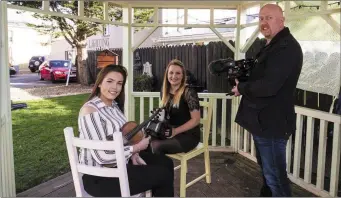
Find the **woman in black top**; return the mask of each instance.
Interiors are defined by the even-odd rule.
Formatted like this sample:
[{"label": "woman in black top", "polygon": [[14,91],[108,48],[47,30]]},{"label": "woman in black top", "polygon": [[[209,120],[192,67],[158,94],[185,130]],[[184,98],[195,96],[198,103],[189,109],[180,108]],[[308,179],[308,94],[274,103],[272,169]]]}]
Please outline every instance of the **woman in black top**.
[{"label": "woman in black top", "polygon": [[184,152],[187,152],[195,148],[198,144],[200,140],[200,106],[197,92],[193,89],[186,86],[186,72],[183,63],[180,61],[175,59],[170,62],[167,67],[164,75],[163,86],[161,94],[161,107],[166,107],[166,117],[169,121],[171,128],[166,131],[166,136],[170,136],[165,140],[153,139],[150,144],[150,147],[153,153],[162,154],[172,154]]}]

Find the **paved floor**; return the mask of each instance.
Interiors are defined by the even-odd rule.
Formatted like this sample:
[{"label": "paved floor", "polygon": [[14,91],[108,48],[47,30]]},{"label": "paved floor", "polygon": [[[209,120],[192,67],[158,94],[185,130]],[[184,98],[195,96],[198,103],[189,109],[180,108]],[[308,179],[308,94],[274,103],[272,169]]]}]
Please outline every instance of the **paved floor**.
[{"label": "paved floor", "polygon": [[[252,161],[245,158],[238,154],[231,154],[219,152],[211,152],[211,158],[212,184],[207,184],[204,179],[198,182],[187,189],[186,196],[189,197],[257,197],[259,194],[259,190],[262,184],[262,179],[260,174],[258,165]],[[19,197],[66,197],[75,196],[75,193],[71,173],[68,173],[42,184],[17,195]],[[189,180],[203,173],[204,169],[203,157],[201,156],[189,161],[187,179]],[[293,192],[293,196],[298,197],[311,197],[316,196],[293,184],[292,186]],[[177,170],[175,176],[175,196],[179,196],[179,170]],[[177,165],[178,161],[175,161],[175,165]]]}]

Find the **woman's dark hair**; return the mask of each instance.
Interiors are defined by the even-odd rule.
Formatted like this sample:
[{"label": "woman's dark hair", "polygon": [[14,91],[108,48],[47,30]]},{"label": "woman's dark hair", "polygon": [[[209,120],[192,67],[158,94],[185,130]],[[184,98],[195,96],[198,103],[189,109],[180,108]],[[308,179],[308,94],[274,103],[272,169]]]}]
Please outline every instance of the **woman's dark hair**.
[{"label": "woman's dark hair", "polygon": [[113,64],[103,67],[97,76],[97,78],[95,84],[91,93],[88,99],[88,101],[95,97],[100,95],[100,89],[99,85],[103,82],[103,80],[107,75],[108,73],[113,72],[117,72],[122,74],[123,78],[122,90],[115,100],[117,103],[119,107],[122,112],[124,111],[125,93],[125,85],[127,77],[127,72],[126,68],[120,65],[116,65]]}]

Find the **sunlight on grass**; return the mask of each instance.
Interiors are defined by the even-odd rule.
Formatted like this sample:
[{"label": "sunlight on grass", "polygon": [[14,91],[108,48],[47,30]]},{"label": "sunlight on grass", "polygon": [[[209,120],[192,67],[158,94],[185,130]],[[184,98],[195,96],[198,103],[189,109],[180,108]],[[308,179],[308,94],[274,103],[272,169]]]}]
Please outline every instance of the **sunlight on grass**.
[{"label": "sunlight on grass", "polygon": [[61,175],[69,171],[69,166],[63,131],[66,126],[70,126],[74,127],[77,134],[77,120],[79,109],[84,103],[88,94],[83,95],[69,96],[31,101],[27,102],[28,108],[24,109],[16,110],[12,112],[12,122],[13,134],[16,182],[17,192],[21,192],[46,181]]},{"label": "sunlight on grass", "polygon": [[[80,95],[67,96],[31,101],[26,102],[29,108],[12,111],[12,123],[14,151],[15,175],[17,193],[24,191],[70,171],[69,164],[63,131],[65,127],[70,126],[74,128],[75,134],[78,137],[78,128],[77,124],[78,114],[81,107],[87,99],[88,94],[82,94]],[[135,99],[135,119],[139,124],[140,110],[140,99]],[[149,98],[145,98],[144,103],[144,119],[147,120],[150,115],[149,108]],[[159,98],[153,98],[153,104],[154,108],[158,107],[159,102]],[[217,133],[217,142],[220,142],[220,137]]]},{"label": "sunlight on grass", "polygon": [[[79,110],[86,100],[89,94],[77,95],[30,101],[26,102],[29,108],[12,111],[12,123],[13,133],[16,185],[17,193],[21,192],[61,175],[70,171],[68,158],[63,131],[65,127],[69,126],[73,127],[76,135],[78,135],[78,129],[77,122]],[[144,110],[145,108],[145,120],[150,116],[148,111],[149,105],[149,100],[145,99]],[[135,114],[138,121],[139,119],[139,99],[135,104]],[[155,108],[158,103],[158,98],[154,98]]]}]

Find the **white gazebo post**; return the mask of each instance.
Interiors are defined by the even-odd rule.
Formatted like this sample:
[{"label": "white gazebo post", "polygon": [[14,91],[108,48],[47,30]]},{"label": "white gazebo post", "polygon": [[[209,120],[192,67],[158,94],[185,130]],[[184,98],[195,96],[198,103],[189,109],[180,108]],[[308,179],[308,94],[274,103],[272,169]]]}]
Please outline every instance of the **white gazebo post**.
[{"label": "white gazebo post", "polygon": [[123,23],[127,23],[127,26],[123,26],[123,56],[122,61],[123,59],[123,66],[127,67],[128,77],[127,82],[125,86],[125,98],[124,113],[128,120],[134,120],[133,114],[134,108],[135,110],[135,105],[132,94],[133,90],[133,30],[132,26],[133,20],[133,10],[130,4],[129,6],[123,8]]},{"label": "white gazebo post", "polygon": [[12,132],[11,112],[10,103],[11,105],[10,98],[9,71],[8,52],[8,43],[7,2],[2,0],[0,3],[0,67],[0,95],[1,93],[0,102],[0,120],[1,118],[0,127],[0,197],[15,197],[16,195],[14,169],[13,149]]},{"label": "white gazebo post", "polygon": [[[236,28],[235,37],[236,35],[235,42],[235,46],[234,59],[237,60],[244,59],[245,57],[245,51],[247,51],[248,50],[242,51],[242,47],[241,42],[245,40],[245,33],[242,33],[242,24],[246,24],[246,15],[245,8],[242,7],[242,5],[238,5],[237,8],[236,24]],[[238,110],[239,102],[240,104],[241,97],[237,97],[232,99],[232,112],[231,110],[232,115],[231,126],[232,126],[231,130],[232,130],[231,136],[232,142],[231,144],[235,151],[239,151],[238,150],[240,146],[241,142],[237,142],[242,139],[238,137],[242,136],[241,135],[242,129],[239,125],[234,122],[235,117]],[[245,140],[247,140],[248,135],[245,130],[244,134],[245,138]]]}]

